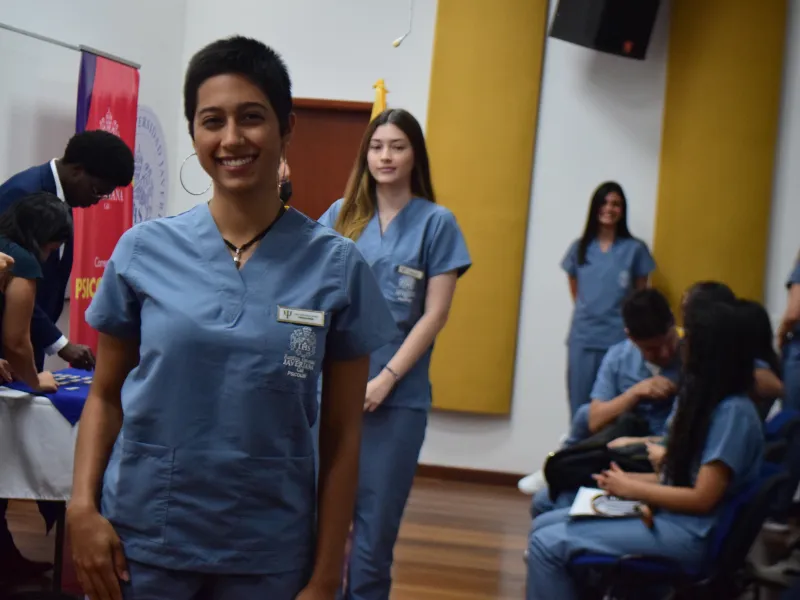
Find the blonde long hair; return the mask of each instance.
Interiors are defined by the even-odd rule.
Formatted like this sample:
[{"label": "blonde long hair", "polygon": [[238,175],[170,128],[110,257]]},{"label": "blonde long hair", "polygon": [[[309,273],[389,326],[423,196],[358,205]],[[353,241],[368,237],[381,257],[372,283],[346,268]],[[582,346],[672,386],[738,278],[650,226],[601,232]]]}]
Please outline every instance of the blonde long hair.
[{"label": "blonde long hair", "polygon": [[376,208],[376,182],[368,168],[367,157],[371,140],[378,127],[388,124],[396,125],[408,138],[414,154],[414,164],[411,174],[411,190],[413,195],[432,202],[436,201],[430,173],[429,159],[422,129],[419,123],[409,112],[402,109],[388,109],[376,117],[369,125],[362,139],[359,153],[347,184],[343,202],[335,223],[335,228],[340,234],[353,240],[357,240],[374,215]]}]

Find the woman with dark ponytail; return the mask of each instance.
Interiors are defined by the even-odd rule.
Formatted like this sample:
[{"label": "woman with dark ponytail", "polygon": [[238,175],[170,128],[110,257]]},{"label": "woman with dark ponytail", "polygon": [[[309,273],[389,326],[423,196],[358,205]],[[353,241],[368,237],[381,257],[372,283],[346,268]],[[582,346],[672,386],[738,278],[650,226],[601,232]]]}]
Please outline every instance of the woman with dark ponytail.
[{"label": "woman with dark ponytail", "polygon": [[707,556],[708,546],[723,503],[755,480],[760,472],[764,445],[761,420],[749,395],[753,385],[754,350],[746,326],[747,315],[741,301],[689,303],[686,308],[683,376],[675,414],[669,433],[663,474],[627,474],[615,466],[595,476],[598,486],[612,495],[638,501],[650,507],[654,514],[652,527],[645,526],[639,518],[604,520],[570,520],[568,509],[550,512],[535,519],[528,546],[527,600],[558,598],[562,600],[578,599],[578,590],[567,568],[572,556],[582,551],[614,556],[637,555],[659,556],[673,560],[687,568],[698,568]]}]

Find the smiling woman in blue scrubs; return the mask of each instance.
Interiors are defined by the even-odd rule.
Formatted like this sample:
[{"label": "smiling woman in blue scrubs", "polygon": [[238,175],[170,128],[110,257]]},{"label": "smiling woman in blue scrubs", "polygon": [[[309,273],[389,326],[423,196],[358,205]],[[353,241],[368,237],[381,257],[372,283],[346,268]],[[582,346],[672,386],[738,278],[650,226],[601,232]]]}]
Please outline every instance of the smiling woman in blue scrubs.
[{"label": "smiling woman in blue scrubs", "polygon": [[706,560],[712,533],[719,519],[721,504],[753,483],[760,473],[764,444],[761,419],[749,395],[754,381],[753,370],[754,355],[746,325],[747,316],[739,304],[734,302],[703,303],[686,309],[683,374],[684,380],[669,433],[663,474],[627,474],[615,466],[596,476],[598,486],[612,495],[642,502],[654,510],[653,527],[649,527],[638,518],[571,520],[568,508],[547,513],[534,520],[528,546],[527,600],[570,600],[579,598],[579,588],[567,569],[574,554],[584,551],[615,557],[641,555],[661,557],[675,561],[688,570],[696,570]]},{"label": "smiling woman in blue scrubs", "polygon": [[646,287],[649,275],[655,269],[655,264],[645,243],[632,236],[627,226],[627,202],[621,186],[614,182],[605,182],[595,190],[589,209],[586,225],[582,237],[571,245],[561,265],[568,276],[571,294],[575,304],[568,340],[568,393],[572,418],[580,407],[591,400],[591,391],[602,360],[609,348],[626,338],[621,312],[622,302],[630,291]]},{"label": "smiling woman in blue scrubs", "polygon": [[354,241],[372,268],[400,330],[393,340],[371,355],[370,378],[364,402],[364,418],[358,494],[354,516],[353,544],[348,569],[346,600],[389,600],[393,549],[413,480],[431,406],[430,362],[435,339],[446,323],[458,279],[472,265],[462,233],[452,213],[435,202],[426,147],[421,128],[415,118],[404,110],[391,109],[376,117],[366,131],[344,199],[337,201],[319,220]]},{"label": "smiling woman in blue scrubs", "polygon": [[[76,452],[73,494],[68,510],[75,561],[80,582],[91,599],[320,600],[335,597],[355,495],[362,410],[371,353],[395,336],[396,327],[370,268],[352,242],[285,206],[279,197],[278,166],[294,127],[290,78],[280,57],[258,41],[236,37],[214,42],[196,54],[189,63],[184,90],[185,113],[199,163],[213,180],[213,199],[178,216],[142,223],[122,235],[87,314],[87,321],[100,332],[95,379],[82,416]],[[325,372],[320,432],[322,459],[317,492],[311,428],[317,418],[316,384],[321,372]]]}]

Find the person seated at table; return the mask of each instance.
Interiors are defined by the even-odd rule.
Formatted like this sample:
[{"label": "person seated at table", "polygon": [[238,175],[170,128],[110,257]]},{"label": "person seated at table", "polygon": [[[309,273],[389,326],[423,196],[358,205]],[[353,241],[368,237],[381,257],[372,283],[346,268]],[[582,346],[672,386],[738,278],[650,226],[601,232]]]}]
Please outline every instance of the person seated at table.
[{"label": "person seated at table", "polygon": [[[667,418],[671,413],[680,372],[679,337],[676,330],[674,317],[665,296],[655,289],[645,289],[633,292],[623,305],[622,313],[628,339],[612,347],[604,358],[592,390],[592,400],[586,411],[578,411],[571,434],[572,442],[581,441],[609,426],[624,413],[631,412],[646,421],[651,436],[662,436]],[[551,500],[548,488],[544,486],[534,494],[531,510],[533,516],[572,503],[574,493],[562,493],[555,502]],[[582,416],[583,422],[576,420]]]},{"label": "person seated at table", "polygon": [[636,555],[655,556],[675,561],[686,569],[695,570],[706,560],[712,533],[718,522],[721,504],[756,482],[762,466],[764,439],[761,420],[749,395],[753,382],[754,351],[746,331],[745,315],[739,303],[704,303],[689,311],[685,324],[683,382],[669,438],[663,476],[625,473],[614,465],[596,476],[597,485],[611,495],[641,502],[652,510],[654,524],[650,528],[638,518],[572,520],[568,508],[551,512],[534,520],[528,544],[526,600],[557,598],[561,600],[579,599],[577,586],[568,569],[569,562],[577,552],[587,552],[616,557]]},{"label": "person seated at table", "polygon": [[[131,183],[134,171],[134,156],[124,141],[116,135],[102,130],[90,130],[75,134],[68,142],[62,157],[30,168],[16,174],[0,184],[0,214],[21,197],[40,192],[47,192],[57,195],[69,208],[80,210],[94,206],[118,187],[125,187]],[[31,325],[37,368],[42,371],[46,355],[57,355],[75,368],[90,370],[94,367],[94,357],[90,347],[70,342],[55,326],[64,308],[66,290],[69,283],[73,262],[74,241],[70,238],[58,252],[51,253],[48,259],[42,266],[43,273],[37,291],[36,305]]]},{"label": "person seated at table", "polygon": [[[21,198],[0,214],[0,252],[11,258],[8,269],[2,276],[2,293],[0,297],[0,338],[2,342],[2,358],[7,362],[12,378],[23,382],[37,392],[46,393],[57,391],[57,384],[50,372],[37,373],[30,333],[38,280],[42,277],[42,264],[52,252],[72,237],[72,220],[67,206],[53,194],[42,192]],[[24,559],[14,544],[5,519],[7,500],[0,498],[0,581],[20,580],[39,575],[53,566]],[[47,508],[40,507],[47,521]]]}]

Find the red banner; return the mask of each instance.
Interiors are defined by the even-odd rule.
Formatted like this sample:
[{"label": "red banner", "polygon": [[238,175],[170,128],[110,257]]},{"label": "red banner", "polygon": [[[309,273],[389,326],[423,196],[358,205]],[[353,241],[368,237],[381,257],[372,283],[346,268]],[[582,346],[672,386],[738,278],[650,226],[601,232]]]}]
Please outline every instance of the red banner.
[{"label": "red banner", "polygon": [[[121,236],[133,224],[133,186],[119,188],[92,207],[73,210],[74,228],[74,254],[72,272],[69,340],[74,343],[87,345],[97,352],[97,332],[87,325],[84,315],[101,279],[105,266]],[[134,152],[136,129],[139,80],[139,72],[136,68],[83,51],[79,84],[76,126],[77,132],[88,130],[104,130],[119,136]]]}]

